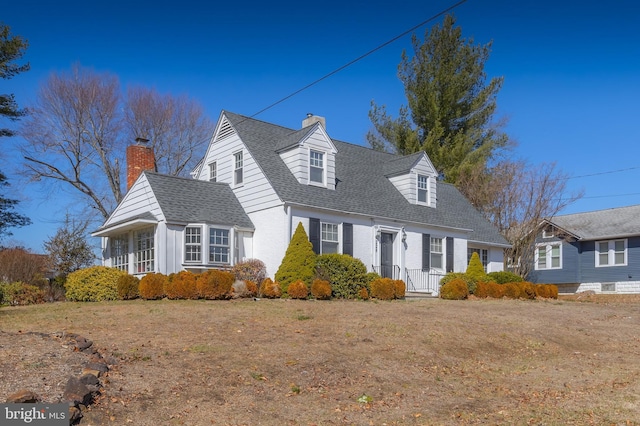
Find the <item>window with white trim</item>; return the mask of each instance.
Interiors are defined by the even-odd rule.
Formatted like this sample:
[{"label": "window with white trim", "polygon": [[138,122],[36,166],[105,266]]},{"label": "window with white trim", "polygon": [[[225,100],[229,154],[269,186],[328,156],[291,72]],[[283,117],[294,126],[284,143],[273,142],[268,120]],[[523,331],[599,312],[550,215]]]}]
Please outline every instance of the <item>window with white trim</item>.
[{"label": "window with white trim", "polygon": [[217,163],[215,162],[213,162],[209,164],[209,181],[212,182],[217,182]]},{"label": "window with white trim", "polygon": [[321,223],[321,254],[334,253],[338,253],[339,240],[338,237],[338,225],[329,223]]},{"label": "window with white trim", "polygon": [[417,199],[418,203],[428,204],[428,193],[429,177],[424,175],[417,175]]},{"label": "window with white trim", "polygon": [[234,154],[234,185],[241,185],[243,182],[243,155],[242,151],[241,151]]},{"label": "window with white trim", "polygon": [[536,247],[535,258],[535,270],[562,269],[562,246],[560,242],[556,243],[539,245]]},{"label": "window with white trim", "polygon": [[443,238],[431,237],[430,242],[430,264],[431,268],[439,269],[443,269]]},{"label": "window with white trim", "polygon": [[116,268],[123,271],[128,271],[129,261],[129,241],[128,234],[123,234],[110,238],[110,254],[112,267]]},{"label": "window with white trim", "polygon": [[621,266],[627,265],[627,239],[621,239],[617,240],[599,241],[595,243],[595,266],[598,267]]},{"label": "window with white trim", "polygon": [[468,265],[470,261],[473,253],[477,253],[484,268],[484,271],[487,272],[488,258],[488,249],[472,248],[468,247],[467,250],[467,263]]},{"label": "window with white trim", "polygon": [[135,273],[143,273],[154,272],[154,259],[155,255],[154,250],[154,228],[152,227],[136,231],[134,234],[134,261]]},{"label": "window with white trim", "polygon": [[226,264],[230,264],[229,252],[230,254],[229,233],[229,229],[211,228],[209,230],[209,262],[213,263]]},{"label": "window with white trim", "polygon": [[324,184],[324,153],[318,151],[310,150],[309,157],[309,171],[310,181],[315,183]]},{"label": "window with white trim", "polygon": [[186,227],[185,232],[185,262],[201,262],[202,260],[201,227]]}]

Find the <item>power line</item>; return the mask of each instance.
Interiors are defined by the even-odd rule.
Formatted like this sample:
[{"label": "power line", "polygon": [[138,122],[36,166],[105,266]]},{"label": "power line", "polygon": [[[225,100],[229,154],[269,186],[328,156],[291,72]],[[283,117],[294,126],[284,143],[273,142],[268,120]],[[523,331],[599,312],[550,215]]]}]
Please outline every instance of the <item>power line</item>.
[{"label": "power line", "polygon": [[640,166],[636,166],[638,167],[633,167],[622,169],[613,170],[595,173],[582,175],[567,177],[566,180],[581,178],[597,176],[622,172],[633,170],[640,169]]}]

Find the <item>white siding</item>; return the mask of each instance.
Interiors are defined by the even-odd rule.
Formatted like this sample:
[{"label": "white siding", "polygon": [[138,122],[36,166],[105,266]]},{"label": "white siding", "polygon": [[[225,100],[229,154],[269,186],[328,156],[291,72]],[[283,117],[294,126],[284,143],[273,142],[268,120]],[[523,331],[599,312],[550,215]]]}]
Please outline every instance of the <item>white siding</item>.
[{"label": "white siding", "polygon": [[434,168],[426,158],[422,158],[414,166],[409,173],[390,177],[389,180],[404,197],[412,204],[417,204],[417,179],[418,175],[429,176],[429,193],[428,206],[435,208],[436,206],[437,194],[437,174]]},{"label": "white siding", "polygon": [[[304,161],[307,170],[306,173],[308,179],[309,157],[308,151],[311,149],[324,153],[325,181],[326,187],[331,190],[335,189],[335,153],[333,144],[329,142],[328,137],[321,127],[318,127],[315,132],[309,135],[304,141],[302,145],[305,152],[300,155],[306,157]],[[310,183],[307,179],[306,183]]]},{"label": "white siding", "polygon": [[[255,231],[253,237],[253,253],[252,257],[263,261],[267,267],[267,272],[269,276],[273,278],[279,267],[283,258],[289,243],[287,238],[288,232],[288,224],[287,215],[282,204],[275,207],[254,212],[248,214],[255,227]],[[296,221],[294,228],[298,225]]]},{"label": "white siding", "polygon": [[308,171],[307,163],[308,159],[306,153],[302,154],[303,148],[299,146],[296,146],[289,150],[280,153],[280,157],[285,163],[296,179],[300,184],[306,183]]},{"label": "white siding", "polygon": [[504,249],[500,248],[488,248],[488,259],[487,272],[495,272],[504,270]]},{"label": "white siding", "polygon": [[105,227],[148,212],[152,214],[159,220],[163,220],[164,218],[159,206],[144,174],[143,174],[132,187],[123,200],[105,223]]}]

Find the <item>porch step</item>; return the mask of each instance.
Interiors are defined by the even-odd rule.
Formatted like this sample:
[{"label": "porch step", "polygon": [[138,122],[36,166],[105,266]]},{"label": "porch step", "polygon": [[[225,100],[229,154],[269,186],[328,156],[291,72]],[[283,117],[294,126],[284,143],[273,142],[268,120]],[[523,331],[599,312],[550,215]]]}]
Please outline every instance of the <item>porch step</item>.
[{"label": "porch step", "polygon": [[412,298],[414,299],[419,298],[432,298],[437,297],[431,292],[405,292],[405,298],[409,299]]}]

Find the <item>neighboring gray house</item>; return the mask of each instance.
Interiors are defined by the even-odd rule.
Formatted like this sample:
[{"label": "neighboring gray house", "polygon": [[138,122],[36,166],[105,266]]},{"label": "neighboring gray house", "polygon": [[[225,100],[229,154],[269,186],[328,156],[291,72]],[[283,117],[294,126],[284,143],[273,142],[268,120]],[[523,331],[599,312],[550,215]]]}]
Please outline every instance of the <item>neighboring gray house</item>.
[{"label": "neighboring gray house", "polygon": [[[324,118],[310,115],[303,122],[302,129],[290,129],[223,110],[204,158],[192,173],[193,179],[176,178],[145,171],[138,176],[134,171],[141,167],[128,165],[131,176],[131,189],[102,227],[92,235],[102,237],[103,263],[137,274],[153,271],[162,273],[230,266],[246,258],[257,258],[266,263],[268,274],[273,277],[279,266],[297,224],[302,222],[317,253],[345,253],[361,259],[368,269],[406,281],[409,290],[438,292],[437,279],[447,271],[464,271],[472,252],[478,252],[487,272],[503,270],[503,251],[509,244],[454,186],[437,181],[437,172],[424,152],[401,157],[329,138]],[[132,162],[149,149],[133,146],[139,153],[131,156]]]},{"label": "neighboring gray house", "polygon": [[597,292],[640,293],[640,205],[574,214],[557,216],[544,221],[542,230],[536,239],[535,264],[530,276],[532,282],[557,284],[561,293],[572,293],[589,290]]}]

